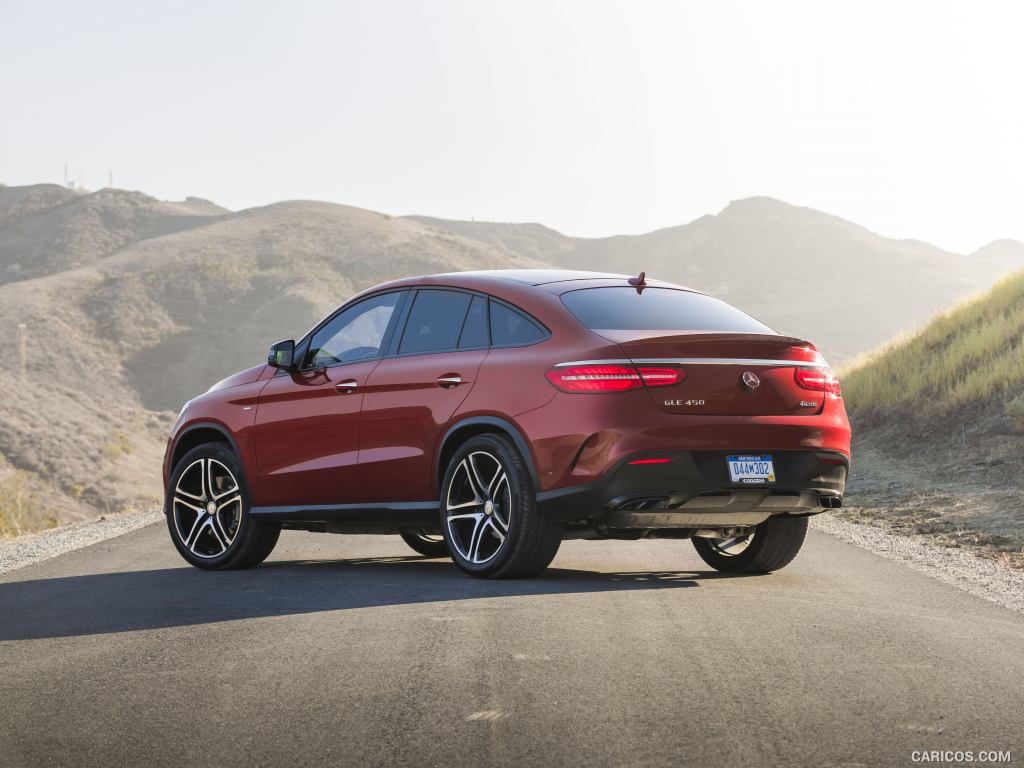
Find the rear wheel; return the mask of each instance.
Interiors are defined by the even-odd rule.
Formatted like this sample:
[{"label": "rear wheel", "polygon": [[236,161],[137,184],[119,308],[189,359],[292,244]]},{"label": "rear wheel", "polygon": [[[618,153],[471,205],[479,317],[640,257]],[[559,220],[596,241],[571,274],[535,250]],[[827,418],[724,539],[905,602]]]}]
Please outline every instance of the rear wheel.
[{"label": "rear wheel", "polygon": [[182,557],[191,564],[201,569],[216,570],[249,568],[258,564],[268,557],[276,544],[280,531],[279,525],[253,519],[249,514],[250,498],[241,465],[230,448],[222,444],[215,443],[199,446],[186,453],[171,473],[165,504],[165,512],[171,538]]},{"label": "rear wheel", "polygon": [[523,458],[513,443],[504,435],[486,434],[471,438],[453,455],[442,484],[441,499],[441,527],[453,560],[465,572],[476,577],[495,578],[531,577],[543,571],[555,557],[561,542],[561,526],[542,515],[536,506],[536,491]]},{"label": "rear wheel", "polygon": [[746,535],[726,538],[694,538],[693,543],[698,555],[715,570],[732,573],[765,573],[778,570],[790,563],[800,551],[806,535],[808,522],[806,517],[797,518],[780,517],[770,519],[756,527],[753,532]]},{"label": "rear wheel", "polygon": [[431,534],[416,530],[407,529],[399,532],[402,538],[408,546],[418,553],[430,558],[449,557],[449,551],[442,535]]}]

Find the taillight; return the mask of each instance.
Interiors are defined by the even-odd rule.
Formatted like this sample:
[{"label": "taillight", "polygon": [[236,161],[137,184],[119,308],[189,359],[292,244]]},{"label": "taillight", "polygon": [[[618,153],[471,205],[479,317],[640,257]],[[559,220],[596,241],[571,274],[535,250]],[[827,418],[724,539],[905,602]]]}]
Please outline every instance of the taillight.
[{"label": "taillight", "polygon": [[637,369],[642,380],[649,387],[667,386],[676,384],[682,381],[685,377],[685,371],[681,369],[671,368],[662,368],[638,367]]},{"label": "taillight", "polygon": [[798,386],[807,390],[822,391],[836,398],[841,398],[841,391],[839,382],[833,371],[828,368],[795,368],[795,379]]},{"label": "taillight", "polygon": [[568,392],[616,392],[639,388],[645,385],[649,387],[667,386],[679,383],[685,378],[685,370],[671,368],[637,367],[614,364],[592,364],[554,367],[545,374],[548,380],[560,390]]},{"label": "taillight", "polygon": [[549,381],[558,388],[568,392],[612,392],[629,390],[643,386],[639,375],[633,367],[617,365],[588,365],[586,366],[569,366],[551,369],[546,375]]}]

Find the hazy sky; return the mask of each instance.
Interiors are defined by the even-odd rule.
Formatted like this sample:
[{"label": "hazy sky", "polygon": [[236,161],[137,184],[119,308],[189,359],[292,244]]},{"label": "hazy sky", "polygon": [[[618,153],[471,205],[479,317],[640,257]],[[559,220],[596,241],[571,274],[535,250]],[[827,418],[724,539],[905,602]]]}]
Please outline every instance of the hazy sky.
[{"label": "hazy sky", "polygon": [[112,169],[116,185],[166,198],[200,195],[235,209],[290,198],[322,199],[390,212],[509,221],[540,221],[569,234],[592,236],[641,232],[688,221],[741,197],[767,195],[833,212],[887,235],[921,238],[954,250],[969,251],[997,237],[1024,238],[1024,18],[1020,2],[806,2],[436,2],[73,2],[0,0],[0,183],[61,182],[65,161],[90,189],[104,186]]}]

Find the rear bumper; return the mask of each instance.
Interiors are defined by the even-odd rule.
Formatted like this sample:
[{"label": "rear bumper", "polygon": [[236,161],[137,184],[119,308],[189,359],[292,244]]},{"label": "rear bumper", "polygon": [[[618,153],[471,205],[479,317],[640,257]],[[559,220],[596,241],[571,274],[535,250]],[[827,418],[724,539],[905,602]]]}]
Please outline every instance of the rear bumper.
[{"label": "rear bumper", "polygon": [[658,451],[657,456],[671,458],[668,463],[631,465],[628,461],[645,458],[645,454],[637,454],[621,461],[599,480],[539,493],[538,503],[543,513],[563,522],[578,522],[618,529],[695,528],[756,525],[774,515],[810,515],[841,505],[849,466],[849,459],[843,453],[826,451],[760,451],[773,455],[777,480],[773,484],[755,486],[732,484],[729,479],[726,458],[729,454],[755,452],[745,451]]}]

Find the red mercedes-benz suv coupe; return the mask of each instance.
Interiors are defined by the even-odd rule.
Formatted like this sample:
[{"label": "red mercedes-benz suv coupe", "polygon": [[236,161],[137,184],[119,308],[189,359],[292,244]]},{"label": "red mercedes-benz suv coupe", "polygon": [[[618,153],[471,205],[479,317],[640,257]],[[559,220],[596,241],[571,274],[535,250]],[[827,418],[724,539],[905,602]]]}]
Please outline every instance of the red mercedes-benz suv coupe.
[{"label": "red mercedes-benz suv coupe", "polygon": [[268,557],[282,528],[320,532],[400,534],[414,550],[430,557],[450,556],[464,572],[480,577],[526,577],[548,567],[563,539],[690,538],[706,564],[725,572],[769,572],[789,564],[803,544],[809,515],[841,505],[850,462],[850,430],[836,376],[809,341],[787,337],[718,299],[679,286],[638,277],[554,270],[516,270],[444,274],[393,281],[356,295],[298,340],[274,343],[266,363],[231,376],[185,405],[169,438],[164,464],[165,508],[171,539],[187,562],[204,569],[245,568]]}]

